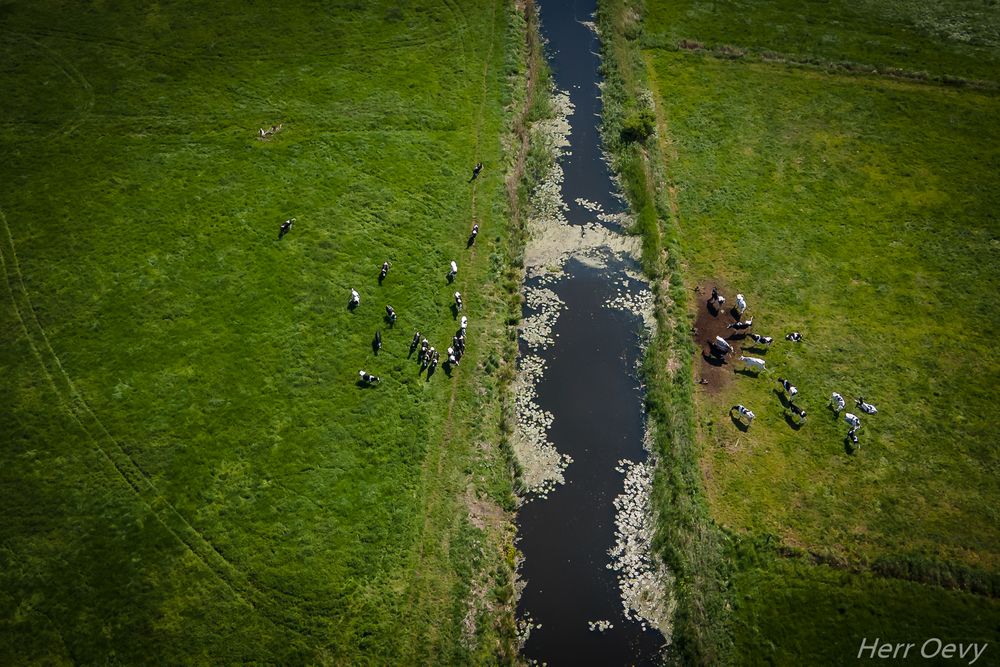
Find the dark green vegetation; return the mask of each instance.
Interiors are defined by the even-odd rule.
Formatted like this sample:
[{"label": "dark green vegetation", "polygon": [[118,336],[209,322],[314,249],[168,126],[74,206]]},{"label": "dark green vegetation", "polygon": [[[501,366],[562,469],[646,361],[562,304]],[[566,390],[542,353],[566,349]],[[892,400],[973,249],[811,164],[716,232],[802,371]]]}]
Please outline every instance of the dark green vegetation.
[{"label": "dark green vegetation", "polygon": [[[619,80],[618,118],[608,113],[607,135],[621,138],[616,154],[649,250],[666,249],[661,261],[645,262],[672,279],[668,298],[659,298],[669,333],[650,351],[650,411],[666,432],[658,486],[663,558],[679,574],[676,655],[689,661],[839,663],[854,659],[861,637],[878,635],[906,642],[933,636],[996,642],[1000,636],[1000,535],[998,458],[991,415],[1000,368],[990,351],[990,336],[1000,322],[990,303],[998,291],[1000,143],[995,120],[1000,114],[997,29],[996,7],[988,3],[827,3],[649,2],[643,8],[628,2],[607,2],[618,51],[609,48],[610,81]],[[697,352],[686,333],[696,303],[690,289],[707,281],[747,295],[757,331],[780,339],[765,355],[773,373],[794,380],[810,421],[798,432],[788,423],[772,382],[738,374],[718,394],[699,390],[693,414],[690,361]],[[852,398],[862,393],[879,406],[880,415],[865,417],[860,451],[845,451],[846,426],[823,407],[834,389]],[[644,84],[656,97],[658,141],[629,136],[627,119],[646,107]],[[759,415],[748,434],[738,431],[726,413],[738,401]],[[807,342],[794,347],[782,340],[793,328],[804,332]],[[940,86],[973,80],[976,90]],[[647,208],[658,214],[660,225],[649,224]],[[892,77],[859,75],[878,70]]]},{"label": "dark green vegetation", "polygon": [[[0,372],[0,500],[0,662],[232,663],[245,661],[359,664],[496,662],[511,660],[511,547],[501,508],[512,508],[510,462],[502,446],[501,393],[512,343],[501,323],[517,312],[504,171],[517,157],[500,140],[511,131],[512,111],[524,103],[524,19],[503,1],[382,3],[378,2],[166,5],[155,3],[10,3],[0,6],[0,138],[2,286]],[[406,352],[415,328],[442,351],[457,327],[449,308],[455,288],[464,291],[470,350],[450,380],[441,368],[428,382]],[[356,386],[359,368],[383,377],[374,389]],[[278,242],[278,223],[294,215],[295,227]],[[387,302],[400,315],[394,329],[382,320]],[[454,286],[444,280],[451,259],[461,267]],[[261,141],[256,130],[279,122],[281,131]],[[474,248],[464,243],[474,221],[482,228]],[[361,292],[360,309],[346,309],[351,287]],[[369,343],[381,329],[385,348],[375,357]],[[375,278],[384,259],[393,265],[383,286]],[[466,183],[477,160],[487,166],[475,184]]]}]

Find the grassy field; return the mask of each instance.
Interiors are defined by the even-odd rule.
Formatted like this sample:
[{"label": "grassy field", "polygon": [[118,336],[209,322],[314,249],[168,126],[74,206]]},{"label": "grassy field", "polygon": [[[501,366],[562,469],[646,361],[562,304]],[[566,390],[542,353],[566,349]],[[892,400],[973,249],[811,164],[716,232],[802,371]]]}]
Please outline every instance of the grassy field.
[{"label": "grassy field", "polygon": [[[504,167],[513,158],[503,145],[524,72],[524,20],[505,2],[447,2],[209,3],[194,8],[158,3],[8,3],[0,7],[0,102],[2,299],[0,498],[0,663],[99,663],[333,662],[342,664],[495,662],[510,659],[509,563],[499,553],[508,542],[501,508],[512,508],[509,460],[501,447],[500,390],[510,343],[501,323],[511,310]],[[462,289],[469,318],[469,352],[451,379],[440,369],[429,381],[406,354],[416,328],[443,351],[457,326],[449,309],[455,289]],[[356,386],[359,368],[383,377],[375,389]],[[278,242],[278,224],[295,216],[293,231]],[[382,320],[386,303],[400,315],[393,329]],[[362,295],[355,313],[345,308],[352,286]],[[461,267],[454,286],[444,279],[451,259]],[[482,228],[474,248],[464,243],[474,221]],[[283,130],[262,141],[256,132],[279,122]],[[393,265],[383,286],[375,280],[384,259]],[[467,183],[472,164],[487,165],[477,182]],[[376,356],[369,345],[381,329],[385,348]]]},{"label": "grassy field", "polygon": [[[695,388],[694,423],[701,455],[688,457],[684,372],[676,369],[692,344],[684,341],[672,356],[654,348],[650,402],[670,432],[658,488],[665,559],[680,573],[679,656],[707,662],[829,664],[853,659],[863,633],[997,641],[1000,636],[1000,535],[998,458],[990,415],[1000,368],[991,354],[989,334],[999,322],[990,301],[998,292],[1000,142],[995,121],[1000,111],[996,7],[989,3],[918,3],[648,2],[607,2],[632,55],[618,59],[633,100],[622,100],[623,117],[644,104],[636,91],[645,82],[656,97],[659,154],[664,157],[665,177],[655,162],[641,166],[645,152],[622,148],[618,160],[634,202],[658,201],[663,236],[646,244],[667,249],[668,264],[677,261],[688,293],[663,298],[664,323],[693,319],[698,302],[693,286],[718,284],[729,298],[742,291],[750,302],[755,331],[778,339],[765,355],[772,373],[759,378],[733,373],[725,387]],[[878,404],[879,415],[865,418],[860,450],[845,449],[846,425],[824,408],[832,390]],[[790,425],[772,379],[781,374],[796,383],[809,420],[799,431]],[[734,403],[744,403],[759,415],[748,433],[738,430],[727,414]],[[726,592],[728,613],[718,613],[715,585]],[[803,331],[803,344],[785,343],[785,332]],[[698,635],[731,634],[733,646]],[[717,582],[698,578],[700,572],[716,572]],[[634,183],[655,183],[647,196]],[[697,353],[691,381],[701,376]],[[713,564],[720,551],[728,565]]]}]

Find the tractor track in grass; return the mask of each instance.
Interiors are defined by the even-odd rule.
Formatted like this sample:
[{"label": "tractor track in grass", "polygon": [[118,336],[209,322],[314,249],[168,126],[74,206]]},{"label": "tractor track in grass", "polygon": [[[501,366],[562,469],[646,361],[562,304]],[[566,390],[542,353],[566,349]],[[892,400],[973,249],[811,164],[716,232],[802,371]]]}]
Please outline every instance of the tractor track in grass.
[{"label": "tractor track in grass", "polygon": [[[427,569],[428,555],[438,550],[443,562],[447,560],[453,523],[442,524],[439,530],[434,530],[434,520],[441,516],[448,516],[447,507],[455,498],[452,487],[460,487],[449,480],[446,471],[456,468],[452,459],[462,449],[453,444],[453,411],[459,378],[455,378],[451,383],[446,414],[442,427],[440,443],[424,460],[421,470],[421,482],[424,498],[423,512],[424,520],[416,541],[417,546],[406,605],[411,620],[405,626],[422,634],[417,641],[409,642],[409,646],[422,646],[425,652],[433,652],[438,640],[441,619],[434,619],[426,609],[437,600],[446,598],[454,583],[454,575],[451,568]],[[497,0],[492,3],[489,47],[484,62],[482,74],[482,96],[475,122],[475,154],[479,155],[483,118],[488,90],[488,76],[495,43]],[[477,194],[479,179],[471,182],[470,209],[472,220],[477,220]],[[475,259],[475,244],[467,255],[471,261]],[[425,654],[411,657],[421,662],[429,656]]]},{"label": "tractor track in grass", "polygon": [[53,391],[59,404],[141,502],[169,533],[182,544],[241,602],[252,609],[260,611],[271,621],[297,634],[311,634],[298,620],[288,615],[287,603],[306,600],[290,594],[272,589],[264,590],[254,583],[252,576],[234,565],[203,533],[193,526],[159,490],[153,481],[115,438],[78,389],[52,346],[51,342],[36,314],[21,271],[12,234],[5,213],[0,209],[0,222],[3,226],[4,238],[0,240],[0,266],[13,310],[26,341]]}]

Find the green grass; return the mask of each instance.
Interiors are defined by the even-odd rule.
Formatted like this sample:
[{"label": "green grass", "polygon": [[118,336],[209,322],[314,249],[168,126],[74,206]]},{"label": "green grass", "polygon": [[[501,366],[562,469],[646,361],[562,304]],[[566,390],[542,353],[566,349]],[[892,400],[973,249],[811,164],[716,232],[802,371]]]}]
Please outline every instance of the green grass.
[{"label": "green grass", "polygon": [[[645,212],[654,201],[660,225],[642,224],[648,272],[668,278],[657,292],[662,331],[647,360],[648,404],[660,431],[661,460],[655,487],[660,553],[678,577],[674,659],[687,664],[842,664],[855,658],[861,637],[875,634],[905,642],[935,636],[995,641],[1000,634],[998,606],[997,458],[989,414],[1000,369],[990,354],[988,333],[998,324],[994,310],[985,303],[998,289],[996,194],[1000,157],[995,121],[1000,100],[995,94],[926,84],[976,79],[996,88],[995,8],[989,3],[863,3],[644,3],[608,1],[604,29],[615,33],[604,57],[609,74],[605,130],[634,209]],[[773,374],[789,376],[797,385],[810,422],[797,433],[787,424],[772,382],[739,375],[717,397],[699,390],[692,412],[690,288],[709,280],[748,295],[757,331],[779,339],[766,355]],[[832,390],[875,401],[881,414],[865,418],[861,450],[849,455],[842,444],[846,427],[823,408]],[[616,142],[629,112],[647,105],[646,85],[657,101],[657,141]],[[735,429],[726,412],[737,401],[754,408],[759,417],[746,435]],[[935,11],[974,27],[974,45],[929,19]],[[784,343],[783,334],[797,328],[807,336],[799,347]],[[875,70],[892,77],[860,75]],[[902,83],[899,74],[923,83]]]},{"label": "green grass", "polygon": [[[523,22],[501,1],[471,3],[350,3],[255,6],[219,2],[198,6],[27,3],[3,5],[0,118],[2,246],[6,281],[0,313],[4,446],[0,452],[0,657],[5,664],[29,661],[221,663],[243,661],[367,663],[491,661],[497,631],[488,620],[471,639],[460,636],[472,583],[504,574],[494,536],[469,522],[464,492],[510,507],[509,461],[500,447],[500,391],[509,300],[502,287],[508,249],[501,137],[512,120],[504,110],[523,71]],[[452,380],[440,371],[427,383],[405,353],[417,327],[442,350],[456,327],[448,308],[453,290],[461,288],[470,320],[470,351]],[[363,391],[354,384],[361,367],[383,377],[380,387]],[[281,122],[285,128],[267,142],[256,140],[257,128]],[[483,230],[473,250],[464,245],[474,215]],[[400,314],[394,331],[381,322],[386,302]],[[477,159],[487,165],[475,188],[465,182]],[[276,226],[293,215],[296,227],[279,243]],[[382,328],[385,349],[375,358],[368,342]],[[451,258],[461,266],[455,287],[444,280]],[[362,294],[357,313],[345,309],[351,286]],[[394,264],[382,288],[375,277],[385,258]]]},{"label": "green grass", "polygon": [[1000,4],[987,0],[911,0],[903,3],[886,0],[863,0],[855,2],[840,0],[689,0],[667,2],[648,1],[642,44],[648,47],[678,48],[683,42],[725,52],[727,56],[740,55],[788,59],[824,66],[838,65],[857,66],[859,70],[901,71],[919,76],[952,81],[969,80],[989,82],[995,86],[1000,79]]},{"label": "green grass", "polygon": [[[994,569],[1000,564],[997,467],[990,405],[1000,369],[983,334],[1000,324],[995,310],[979,304],[977,295],[998,292],[996,195],[986,184],[1000,176],[1000,139],[991,121],[1000,111],[1000,99],[993,96],[711,60],[694,62],[682,55],[662,54],[655,63],[677,155],[672,176],[678,189],[689,279],[701,283],[715,279],[747,296],[755,315],[755,330],[780,339],[767,355],[774,374],[788,377],[800,387],[800,404],[811,411],[810,423],[799,433],[790,428],[769,380],[734,374],[731,387],[716,397],[704,396],[701,432],[708,442],[714,481],[709,487],[718,515],[728,526],[779,534],[790,542],[826,548],[854,558],[903,549]],[[824,406],[835,389],[847,396],[864,395],[880,406],[880,415],[864,419],[862,451],[847,457],[841,442],[845,429]],[[760,416],[746,437],[734,429],[725,412],[734,401],[750,405]],[[781,340],[788,330],[803,330],[807,342],[795,347]]]}]

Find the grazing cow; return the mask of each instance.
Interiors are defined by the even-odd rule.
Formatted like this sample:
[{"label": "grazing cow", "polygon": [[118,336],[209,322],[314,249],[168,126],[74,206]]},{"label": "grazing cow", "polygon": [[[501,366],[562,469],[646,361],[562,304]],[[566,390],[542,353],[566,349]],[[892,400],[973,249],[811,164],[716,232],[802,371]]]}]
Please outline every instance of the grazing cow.
[{"label": "grazing cow", "polygon": [[376,376],[370,374],[363,370],[359,370],[359,375],[362,382],[368,384],[373,384],[379,382],[380,378]]},{"label": "grazing cow", "polygon": [[741,404],[737,404],[732,407],[730,411],[731,415],[734,410],[742,418],[746,419],[747,423],[747,426],[749,426],[755,418],[755,414],[751,411]]},{"label": "grazing cow", "polygon": [[376,353],[381,350],[382,346],[382,339],[380,331],[376,331],[373,343],[373,347]]},{"label": "grazing cow", "polygon": [[738,360],[745,364],[748,370],[753,370],[757,372],[766,371],[766,362],[762,359],[752,357],[740,356]]},{"label": "grazing cow", "polygon": [[794,398],[798,392],[797,388],[788,381],[780,377],[776,380],[782,387],[787,394],[790,399]]},{"label": "grazing cow", "polygon": [[483,168],[483,164],[480,162],[478,162],[473,169],[471,179],[470,177],[469,182],[471,182],[476,179]]},{"label": "grazing cow", "polygon": [[458,290],[454,294],[456,309],[460,311],[463,307],[463,303],[461,294]]},{"label": "grazing cow", "polygon": [[450,347],[448,349],[447,347],[448,361],[449,364],[458,365],[459,361],[454,348]]},{"label": "grazing cow", "polygon": [[746,330],[752,326],[753,317],[752,317],[745,321],[739,321],[731,324],[726,327],[730,329],[741,330]]},{"label": "grazing cow", "polygon": [[790,411],[794,414],[803,422],[806,420],[806,410],[800,408],[790,401],[788,407]]},{"label": "grazing cow", "polygon": [[753,333],[748,333],[749,337],[757,344],[766,346],[770,346],[773,342],[773,338],[768,336],[764,336]]},{"label": "grazing cow", "polygon": [[360,297],[357,291],[352,288],[351,291],[351,298],[349,304],[352,308],[358,306],[360,302]]},{"label": "grazing cow", "polygon": [[800,342],[802,338],[802,334],[798,332],[792,332],[787,334],[785,338],[789,341],[794,342]]},{"label": "grazing cow", "polygon": [[845,413],[844,417],[845,421],[852,427],[852,430],[858,430],[861,426],[861,422],[859,418],[855,415],[851,413]]},{"label": "grazing cow", "polygon": [[381,284],[387,276],[388,271],[390,267],[390,263],[386,260],[382,265],[379,277],[379,283]]},{"label": "grazing cow", "polygon": [[859,397],[856,401],[856,405],[864,412],[870,415],[873,415],[877,413],[877,408],[872,404],[868,403],[864,401],[863,397]]},{"label": "grazing cow", "polygon": [[420,341],[420,335],[419,331],[415,332],[415,333],[411,342],[410,350],[411,354],[418,346]]},{"label": "grazing cow", "polygon": [[295,220],[294,218],[286,220],[282,223],[279,229],[279,233],[278,240],[282,239],[284,235],[288,233],[292,227]]},{"label": "grazing cow", "polygon": [[471,231],[470,238],[474,241],[476,238],[479,232],[479,226],[478,224],[474,224]]},{"label": "grazing cow", "polygon": [[859,440],[856,434],[857,428],[851,428],[848,433],[848,437],[851,441],[854,446],[859,446]]},{"label": "grazing cow", "polygon": [[386,305],[385,310],[386,308],[386,318],[390,324],[394,324],[397,318],[396,314],[394,310],[390,305]]},{"label": "grazing cow", "polygon": [[447,276],[449,282],[453,281],[458,271],[458,267],[456,261],[450,261],[450,270]]},{"label": "grazing cow", "polygon": [[743,295],[738,293],[736,296],[736,309],[741,318],[747,308],[747,304]]},{"label": "grazing cow", "polygon": [[711,347],[712,354],[715,356],[724,356],[733,352],[732,346],[724,339],[717,335],[714,340],[708,341]]},{"label": "grazing cow", "polygon": [[842,395],[836,392],[832,392],[830,401],[830,405],[834,412],[838,414],[846,407],[846,402]]}]

